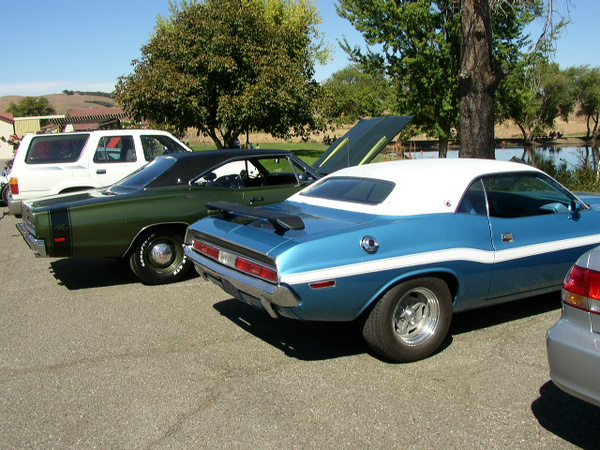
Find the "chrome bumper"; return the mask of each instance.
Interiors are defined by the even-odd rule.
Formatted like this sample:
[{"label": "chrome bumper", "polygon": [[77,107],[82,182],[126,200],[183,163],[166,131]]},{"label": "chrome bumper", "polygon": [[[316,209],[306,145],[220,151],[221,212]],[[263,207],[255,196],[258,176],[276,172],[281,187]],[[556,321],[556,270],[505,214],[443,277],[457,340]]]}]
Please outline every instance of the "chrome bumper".
[{"label": "chrome bumper", "polygon": [[34,252],[36,256],[43,257],[47,256],[46,248],[44,240],[38,239],[34,236],[28,231],[23,223],[19,223],[15,225],[21,234],[26,242],[29,246]]},{"label": "chrome bumper", "polygon": [[14,200],[11,194],[9,194],[8,197],[8,205],[9,213],[18,216],[22,214],[22,201],[20,200]]},{"label": "chrome bumper", "polygon": [[219,286],[228,293],[238,299],[244,302],[254,304],[260,304],[272,317],[280,317],[276,312],[276,307],[281,307],[286,308],[298,306],[300,302],[296,296],[290,288],[284,285],[278,284],[276,285],[239,272],[203,256],[191,249],[190,245],[185,245],[185,252],[188,258],[193,262],[198,273]]}]

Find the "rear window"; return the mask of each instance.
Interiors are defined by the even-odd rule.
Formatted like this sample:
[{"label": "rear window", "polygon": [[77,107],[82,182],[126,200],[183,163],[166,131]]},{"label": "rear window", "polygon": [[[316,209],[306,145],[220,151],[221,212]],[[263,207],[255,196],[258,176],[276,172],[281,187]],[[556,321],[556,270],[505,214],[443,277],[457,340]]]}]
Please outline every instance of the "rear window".
[{"label": "rear window", "polygon": [[304,196],[339,201],[371,205],[375,205],[383,202],[388,196],[394,188],[394,183],[387,181],[373,179],[335,177],[327,179],[300,194]]},{"label": "rear window", "polygon": [[64,163],[77,161],[89,137],[89,134],[67,135],[42,135],[33,137],[29,146],[25,161],[28,164]]},{"label": "rear window", "polygon": [[173,158],[158,158],[129,175],[111,187],[111,191],[117,192],[125,190],[136,190],[145,188],[158,178],[165,175],[173,165],[175,165],[177,161]]}]

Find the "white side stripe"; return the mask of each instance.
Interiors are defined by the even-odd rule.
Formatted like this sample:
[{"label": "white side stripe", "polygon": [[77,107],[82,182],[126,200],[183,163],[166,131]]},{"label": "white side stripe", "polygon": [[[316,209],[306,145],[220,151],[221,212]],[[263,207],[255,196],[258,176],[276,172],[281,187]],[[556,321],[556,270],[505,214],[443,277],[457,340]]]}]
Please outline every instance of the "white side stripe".
[{"label": "white side stripe", "polygon": [[281,282],[289,284],[300,284],[314,282],[326,279],[335,279],[393,269],[399,269],[428,264],[433,264],[454,261],[465,261],[483,264],[489,264],[500,263],[532,256],[575,248],[590,245],[600,244],[600,234],[587,236],[507,249],[498,251],[476,249],[472,248],[454,248],[377,260],[322,269],[294,274],[282,275]]}]

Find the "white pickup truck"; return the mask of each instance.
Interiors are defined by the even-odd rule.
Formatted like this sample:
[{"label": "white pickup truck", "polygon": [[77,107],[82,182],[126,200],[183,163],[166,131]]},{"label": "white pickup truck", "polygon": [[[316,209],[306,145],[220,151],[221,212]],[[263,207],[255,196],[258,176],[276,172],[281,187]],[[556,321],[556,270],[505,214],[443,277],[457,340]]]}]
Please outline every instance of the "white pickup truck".
[{"label": "white pickup truck", "polygon": [[56,194],[106,186],[115,183],[156,157],[165,154],[193,151],[167,132],[155,130],[95,130],[97,131],[31,135],[24,136],[17,151],[9,177],[10,192],[7,196],[9,212],[20,216],[23,201]]}]

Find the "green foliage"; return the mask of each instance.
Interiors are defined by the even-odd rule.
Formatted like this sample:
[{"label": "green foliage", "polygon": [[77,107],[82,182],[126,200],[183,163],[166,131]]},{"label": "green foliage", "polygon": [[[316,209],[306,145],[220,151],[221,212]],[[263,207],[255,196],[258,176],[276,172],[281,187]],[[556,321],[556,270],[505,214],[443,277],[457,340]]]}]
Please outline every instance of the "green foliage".
[{"label": "green foliage", "polygon": [[565,72],[560,70],[557,64],[538,59],[524,60],[510,74],[499,88],[497,99],[497,113],[499,120],[512,120],[521,129],[525,142],[531,142],[547,128],[553,128],[555,119],[560,116],[567,121],[569,113],[574,111],[575,101],[572,78]]},{"label": "green foliage", "polygon": [[120,78],[114,95],[126,111],[137,119],[145,118],[180,129],[194,127],[212,139],[218,147],[231,146],[236,138],[245,131],[259,129],[281,138],[304,135],[322,126],[315,115],[315,103],[320,94],[320,87],[314,80],[314,62],[326,57],[326,53],[312,43],[319,35],[316,27],[320,20],[315,6],[308,0],[208,0],[200,2],[183,1],[179,7],[172,4],[172,18],[159,17],[153,37],[142,48],[142,58],[134,63],[134,73]]},{"label": "green foliage", "polygon": [[54,114],[55,111],[46,97],[25,97],[18,102],[18,104],[11,103],[11,105],[7,108],[6,112],[12,113],[16,117],[26,117],[50,115]]},{"label": "green foliage", "polygon": [[587,127],[587,137],[591,139],[598,139],[600,132],[599,120],[600,116],[600,68],[590,68],[587,66],[581,66],[567,69],[567,75],[573,80],[574,86],[574,95],[579,107],[576,115],[586,117]]},{"label": "green foliage", "polygon": [[[445,146],[459,127],[459,107],[461,99],[459,84],[462,39],[470,39],[468,31],[461,28],[461,2],[449,0],[400,0],[396,1],[374,0],[367,2],[360,0],[340,0],[338,11],[341,16],[347,18],[363,35],[367,44],[371,46],[366,53],[359,48],[351,48],[346,41],[343,47],[353,60],[366,66],[384,68],[393,81],[396,91],[396,110],[402,114],[415,114],[413,124],[420,126],[423,132],[440,139],[440,147]],[[492,16],[492,42],[487,42],[491,49],[495,75],[498,79],[519,61],[522,49],[528,42],[523,28],[541,13],[541,0],[533,0],[524,2],[493,2],[503,7],[495,10]],[[372,50],[376,44],[379,48]]]},{"label": "green foliage", "polygon": [[380,116],[390,109],[392,97],[392,87],[390,81],[381,73],[366,72],[360,66],[355,64],[347,67],[335,73],[323,84],[324,96],[322,110],[327,119],[337,125],[355,123],[359,118]]},{"label": "green foliage", "polygon": [[61,91],[66,95],[73,95],[77,94],[82,95],[96,96],[103,97],[112,98],[112,94],[110,93],[95,91],[80,91],[66,90]]},{"label": "green foliage", "polygon": [[391,2],[380,0],[366,3],[359,0],[341,0],[338,12],[352,23],[363,35],[368,44],[379,44],[383,47],[381,53],[368,52],[364,53],[358,48],[352,48],[345,42],[344,48],[354,60],[366,66],[384,69],[393,81],[396,94],[396,110],[402,114],[414,114],[413,124],[419,126],[431,136],[449,140],[453,130],[458,124],[458,86],[457,82],[460,40],[460,30],[458,16],[459,5],[454,2],[405,1]]}]

